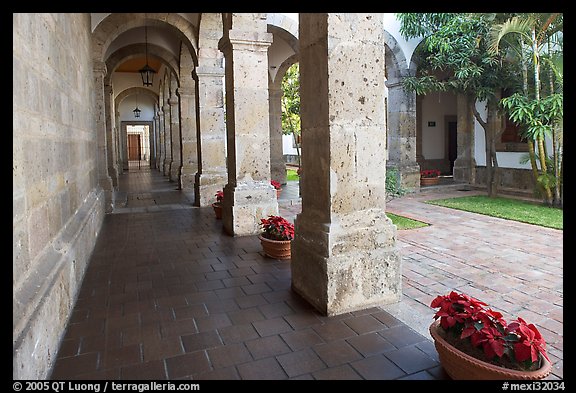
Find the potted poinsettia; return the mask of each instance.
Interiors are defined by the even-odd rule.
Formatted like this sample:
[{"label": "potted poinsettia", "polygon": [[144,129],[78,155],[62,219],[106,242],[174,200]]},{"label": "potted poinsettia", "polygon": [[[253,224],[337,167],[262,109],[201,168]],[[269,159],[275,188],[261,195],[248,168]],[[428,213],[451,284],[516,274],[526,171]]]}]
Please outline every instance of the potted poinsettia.
[{"label": "potted poinsettia", "polygon": [[421,186],[425,186],[434,185],[438,184],[441,171],[436,169],[429,169],[427,170],[421,170],[420,173]]},{"label": "potted poinsettia", "polygon": [[222,218],[222,206],[224,195],[223,191],[219,190],[215,195],[216,199],[216,202],[212,204],[217,220]]},{"label": "potted poinsettia", "polygon": [[452,292],[446,295],[436,297],[431,304],[431,308],[439,308],[434,317],[435,321],[430,327],[430,333],[433,339],[442,365],[447,373],[454,379],[543,379],[551,372],[551,363],[546,351],[546,343],[536,326],[528,323],[519,317],[508,324],[500,313],[484,306],[488,305],[465,294]]},{"label": "potted poinsettia", "polygon": [[291,242],[294,238],[294,225],[281,216],[270,215],[266,218],[261,219],[260,225],[262,230],[262,232],[259,237],[265,254],[271,258],[280,259],[291,259]]},{"label": "potted poinsettia", "polygon": [[270,183],[275,189],[277,194],[277,198],[279,198],[282,190],[281,185],[281,183],[277,181],[273,180],[271,180]]}]

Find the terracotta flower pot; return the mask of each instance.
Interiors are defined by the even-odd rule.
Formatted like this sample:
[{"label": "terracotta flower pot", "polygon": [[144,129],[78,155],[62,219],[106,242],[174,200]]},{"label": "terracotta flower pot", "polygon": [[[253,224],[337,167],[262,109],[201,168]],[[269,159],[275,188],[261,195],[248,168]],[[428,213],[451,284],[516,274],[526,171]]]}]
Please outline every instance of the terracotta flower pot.
[{"label": "terracotta flower pot", "polygon": [[539,380],[548,376],[551,371],[551,363],[543,357],[541,357],[542,365],[540,369],[533,371],[527,371],[513,370],[488,363],[475,358],[455,348],[451,345],[439,334],[440,326],[440,321],[438,320],[431,324],[429,330],[434,342],[437,351],[439,355],[440,362],[446,372],[452,379],[459,380]]},{"label": "terracotta flower pot", "polygon": [[278,199],[279,199],[281,194],[282,188],[278,189],[276,189],[277,200]]},{"label": "terracotta flower pot", "polygon": [[421,182],[421,186],[426,186],[437,185],[439,182],[439,177],[434,177],[426,178],[422,177],[420,178]]},{"label": "terracotta flower pot", "polygon": [[216,217],[216,219],[221,219],[222,217],[222,206],[221,204],[213,203],[212,206],[214,210]]},{"label": "terracotta flower pot", "polygon": [[291,240],[279,241],[265,238],[260,235],[259,238],[265,254],[270,257],[276,259],[291,259]]}]

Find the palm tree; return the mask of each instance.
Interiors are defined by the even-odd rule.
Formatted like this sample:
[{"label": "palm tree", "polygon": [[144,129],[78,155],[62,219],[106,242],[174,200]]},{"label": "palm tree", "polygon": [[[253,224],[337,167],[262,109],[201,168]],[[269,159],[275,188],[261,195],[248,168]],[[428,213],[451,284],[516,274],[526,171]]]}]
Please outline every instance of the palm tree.
[{"label": "palm tree", "polygon": [[[561,203],[560,188],[560,160],[562,148],[557,137],[557,126],[563,115],[562,108],[562,94],[555,93],[554,84],[554,75],[561,84],[561,68],[554,67],[552,39],[562,31],[562,14],[558,13],[546,14],[524,14],[512,17],[503,23],[493,25],[490,34],[490,50],[497,54],[501,46],[507,47],[508,53],[516,56],[519,61],[522,72],[522,94],[516,94],[501,101],[503,107],[509,111],[512,120],[525,126],[525,136],[528,142],[531,167],[535,183],[543,189],[546,202],[551,205],[553,198],[557,203]],[[549,94],[546,99],[542,99],[541,73],[542,55],[549,68],[548,78],[550,83]],[[546,134],[552,134],[553,148],[553,174],[549,174],[545,141]],[[532,92],[534,98],[530,101],[530,91],[528,81],[528,67],[531,60],[533,68],[533,83]],[[555,189],[555,198],[552,197],[551,184]],[[541,173],[539,173],[536,158],[538,157]],[[547,53],[543,53],[543,48],[547,48]],[[538,155],[535,151],[536,146],[538,150]]]}]

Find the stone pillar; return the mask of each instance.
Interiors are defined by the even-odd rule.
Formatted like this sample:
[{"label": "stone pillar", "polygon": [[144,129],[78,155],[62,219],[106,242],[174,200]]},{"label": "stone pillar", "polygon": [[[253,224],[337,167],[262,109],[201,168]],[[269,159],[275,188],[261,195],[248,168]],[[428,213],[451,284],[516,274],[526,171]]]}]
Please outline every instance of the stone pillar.
[{"label": "stone pillar", "polygon": [[124,155],[125,157],[123,135],[120,118],[120,112],[115,107],[115,120],[116,140],[117,162],[117,166],[119,173],[123,173],[123,172],[128,169],[124,167]]},{"label": "stone pillar", "polygon": [[283,155],[282,126],[282,110],[281,101],[283,94],[282,88],[269,88],[269,111],[270,133],[270,144],[271,178],[283,184],[286,184],[286,167]]},{"label": "stone pillar", "polygon": [[178,184],[178,188],[180,188],[180,177],[179,179],[181,168],[181,133],[180,126],[179,103],[179,98],[175,93],[170,97],[168,101],[170,108],[170,117],[172,160],[170,168],[169,177],[170,181],[174,181]]},{"label": "stone pillar", "polygon": [[[417,114],[416,119],[416,155],[417,161],[421,166],[425,159],[422,153],[422,123],[421,119],[419,119]],[[423,96],[417,96],[416,101],[416,113],[421,115],[422,111],[422,102]]]},{"label": "stone pillar", "polygon": [[182,150],[182,164],[180,174],[180,179],[181,189],[188,191],[193,191],[196,173],[198,169],[197,131],[196,114],[195,89],[195,82],[193,79],[191,86],[183,88],[181,87],[176,90],[179,97],[180,105],[180,115],[181,119],[180,123]]},{"label": "stone pillar", "polygon": [[170,105],[168,104],[168,100],[167,98],[163,107],[164,119],[164,144],[165,152],[163,168],[163,173],[165,176],[169,176],[172,162],[172,137],[171,120]]},{"label": "stone pillar", "polygon": [[97,142],[98,152],[97,157],[98,163],[98,173],[99,185],[103,188],[105,197],[105,210],[107,214],[113,211],[113,183],[108,171],[106,119],[106,94],[104,85],[104,81],[107,71],[105,62],[95,61],[93,67],[95,95],[95,131],[97,134]]},{"label": "stone pillar", "polygon": [[219,43],[219,49],[225,54],[226,90],[226,108],[228,164],[228,184],[224,187],[223,226],[227,233],[236,236],[260,234],[260,220],[270,215],[278,215],[278,206],[275,189],[270,185],[270,158],[268,100],[268,65],[267,50],[272,42],[272,34],[266,32],[266,20],[264,15],[233,14],[233,29],[228,31]]},{"label": "stone pillar", "polygon": [[104,96],[106,112],[105,113],[107,151],[108,171],[113,184],[114,190],[118,190],[118,169],[116,164],[117,158],[117,154],[115,142],[116,137],[115,132],[115,126],[113,122],[114,118],[111,114],[115,112],[113,106],[113,90],[112,85],[105,85],[104,88],[105,95]]},{"label": "stone pillar", "polygon": [[385,110],[385,65],[383,31],[383,14],[362,14],[358,13],[330,14],[300,13],[300,27],[301,114],[303,143],[302,160],[306,175],[301,179],[302,195],[302,211],[296,218],[295,239],[292,245],[292,288],[321,312],[330,316],[365,308],[397,302],[401,299],[401,258],[396,245],[396,228],[385,214],[386,201],[385,180],[386,151]]},{"label": "stone pillar", "polygon": [[164,113],[161,106],[158,111],[158,115],[159,121],[158,119],[159,129],[159,149],[158,166],[158,170],[164,174],[164,169],[166,153],[165,142],[166,134],[164,120]]},{"label": "stone pillar", "polygon": [[195,185],[195,206],[208,206],[215,201],[216,191],[223,190],[227,180],[226,165],[226,128],[224,112],[223,91],[224,71],[219,58],[199,58],[199,65],[195,70],[198,82],[199,126],[200,130],[198,143],[199,147],[198,166]]},{"label": "stone pillar", "polygon": [[420,167],[416,159],[417,142],[416,141],[416,94],[413,92],[407,92],[403,89],[402,82],[392,84],[388,85],[388,98],[387,102],[388,118],[388,147],[389,157],[388,167],[395,167],[399,172],[401,186],[406,189],[419,190],[420,186]]},{"label": "stone pillar", "polygon": [[474,131],[475,119],[470,107],[466,96],[459,94],[457,96],[457,148],[458,156],[454,163],[453,173],[454,181],[459,182],[465,182],[471,184],[475,183],[476,164],[474,156]]},{"label": "stone pillar", "polygon": [[158,117],[156,112],[153,118],[152,126],[150,132],[150,159],[149,163],[151,169],[156,167],[157,156],[158,136]]}]

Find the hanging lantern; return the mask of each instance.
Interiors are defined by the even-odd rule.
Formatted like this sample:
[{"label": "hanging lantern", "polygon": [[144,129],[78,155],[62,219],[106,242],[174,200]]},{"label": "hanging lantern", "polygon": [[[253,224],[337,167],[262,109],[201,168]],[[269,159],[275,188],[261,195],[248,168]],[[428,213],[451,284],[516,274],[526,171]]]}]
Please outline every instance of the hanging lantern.
[{"label": "hanging lantern", "polygon": [[144,67],[139,70],[139,72],[141,75],[142,81],[144,86],[152,86],[153,84],[153,78],[156,71],[148,65],[148,61],[147,38],[147,26],[145,26],[145,47],[146,63]]}]

